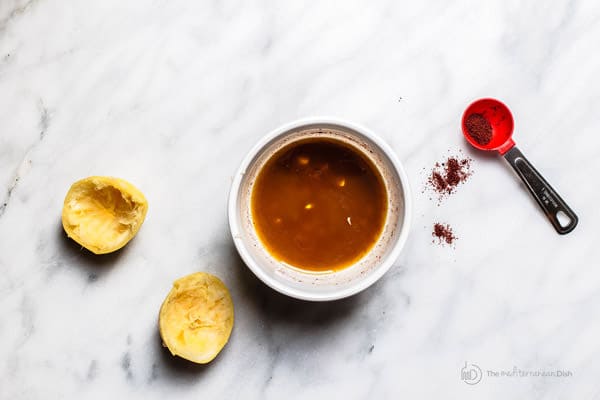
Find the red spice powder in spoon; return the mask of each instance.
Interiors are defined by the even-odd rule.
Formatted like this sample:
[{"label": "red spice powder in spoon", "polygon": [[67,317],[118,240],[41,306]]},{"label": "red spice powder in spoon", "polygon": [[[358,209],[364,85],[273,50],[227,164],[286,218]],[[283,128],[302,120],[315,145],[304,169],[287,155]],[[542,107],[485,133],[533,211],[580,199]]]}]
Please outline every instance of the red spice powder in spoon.
[{"label": "red spice powder in spoon", "polygon": [[466,118],[465,122],[465,126],[470,137],[476,142],[481,145],[487,145],[491,141],[492,137],[492,129],[491,125],[487,119],[483,115],[479,113],[473,113]]}]

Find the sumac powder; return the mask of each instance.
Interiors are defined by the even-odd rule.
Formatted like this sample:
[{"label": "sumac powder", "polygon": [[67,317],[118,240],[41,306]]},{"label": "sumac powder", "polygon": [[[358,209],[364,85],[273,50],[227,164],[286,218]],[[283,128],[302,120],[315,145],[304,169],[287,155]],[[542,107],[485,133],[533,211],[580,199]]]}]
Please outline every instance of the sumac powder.
[{"label": "sumac powder", "polygon": [[431,172],[426,181],[426,185],[429,189],[434,191],[437,195],[439,203],[444,198],[454,193],[459,184],[466,181],[472,174],[471,165],[472,160],[469,158],[460,158],[455,156],[451,156],[441,163],[437,162]]},{"label": "sumac powder", "polygon": [[449,244],[453,244],[457,238],[454,234],[452,228],[447,224],[443,224],[438,222],[434,224],[432,233],[432,237],[437,238],[438,244],[442,244],[444,243]]},{"label": "sumac powder", "polygon": [[468,116],[465,121],[465,126],[469,135],[474,141],[480,145],[487,145],[491,141],[492,137],[492,129],[491,125],[487,119],[483,115],[479,113],[473,113]]}]

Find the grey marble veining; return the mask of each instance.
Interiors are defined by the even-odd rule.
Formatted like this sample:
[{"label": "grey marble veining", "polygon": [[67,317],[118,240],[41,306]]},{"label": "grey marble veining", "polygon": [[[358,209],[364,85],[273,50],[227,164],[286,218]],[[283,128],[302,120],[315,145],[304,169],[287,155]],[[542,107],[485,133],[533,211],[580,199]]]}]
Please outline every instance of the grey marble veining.
[{"label": "grey marble veining", "polygon": [[[427,2],[353,1],[312,3],[297,1],[107,1],[2,0],[0,12],[0,399],[212,398],[223,399],[430,398],[599,399],[600,322],[595,314],[600,302],[597,233],[600,215],[597,207],[600,139],[598,135],[600,7],[595,1],[511,2],[431,1]],[[227,228],[226,203],[231,177],[245,153],[263,135],[284,122],[313,115],[333,115],[369,126],[390,144],[406,168],[413,188],[414,224],[408,243],[394,267],[371,289],[342,301],[319,304],[291,300],[268,289],[247,270],[235,251]],[[199,270],[215,273],[230,287],[237,315],[230,342],[212,364],[200,367],[172,357],[162,348],[157,328],[157,312],[174,279]],[[149,199],[149,214],[137,237],[120,252],[93,257],[65,237],[60,222],[61,203],[71,183],[90,174],[121,176],[138,186]],[[459,119],[469,101],[486,95],[503,99],[515,112],[515,142],[580,216],[580,225],[568,236],[557,235],[503,159],[469,149],[460,134]],[[434,162],[459,152],[473,159],[473,177],[439,205],[423,187]],[[450,223],[459,239],[454,248],[432,244],[432,223]],[[460,379],[465,363],[480,367],[483,379],[473,386]],[[507,376],[515,367],[524,371],[566,371],[570,376]]]}]

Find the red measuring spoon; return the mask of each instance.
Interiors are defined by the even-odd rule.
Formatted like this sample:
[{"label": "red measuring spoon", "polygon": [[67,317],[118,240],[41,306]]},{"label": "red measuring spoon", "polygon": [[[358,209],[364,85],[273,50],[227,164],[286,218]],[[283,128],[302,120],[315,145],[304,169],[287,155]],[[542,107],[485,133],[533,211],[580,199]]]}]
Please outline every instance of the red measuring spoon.
[{"label": "red measuring spoon", "polygon": [[[506,105],[496,99],[484,98],[471,103],[464,112],[461,123],[463,133],[467,141],[477,149],[489,151],[498,151],[514,169],[525,184],[530,193],[535,199],[558,233],[567,234],[575,228],[578,222],[578,217],[550,185],[525,157],[515,145],[512,136],[514,125],[512,114]],[[491,140],[485,144],[478,143],[469,133],[466,127],[466,119],[473,114],[480,114],[490,123],[492,130]]]}]

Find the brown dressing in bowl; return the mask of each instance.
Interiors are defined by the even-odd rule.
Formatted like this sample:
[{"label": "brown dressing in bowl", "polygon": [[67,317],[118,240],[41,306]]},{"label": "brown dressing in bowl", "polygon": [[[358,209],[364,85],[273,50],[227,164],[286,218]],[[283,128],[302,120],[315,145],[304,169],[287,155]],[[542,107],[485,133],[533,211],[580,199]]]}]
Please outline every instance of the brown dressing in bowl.
[{"label": "brown dressing in bowl", "polygon": [[343,142],[327,138],[300,140],[284,147],[274,153],[258,173],[252,192],[251,211],[254,226],[261,242],[273,257],[292,266],[305,270],[322,272],[339,270],[354,264],[371,250],[381,234],[386,220],[388,200],[384,181],[379,171],[368,158],[357,149]]}]

